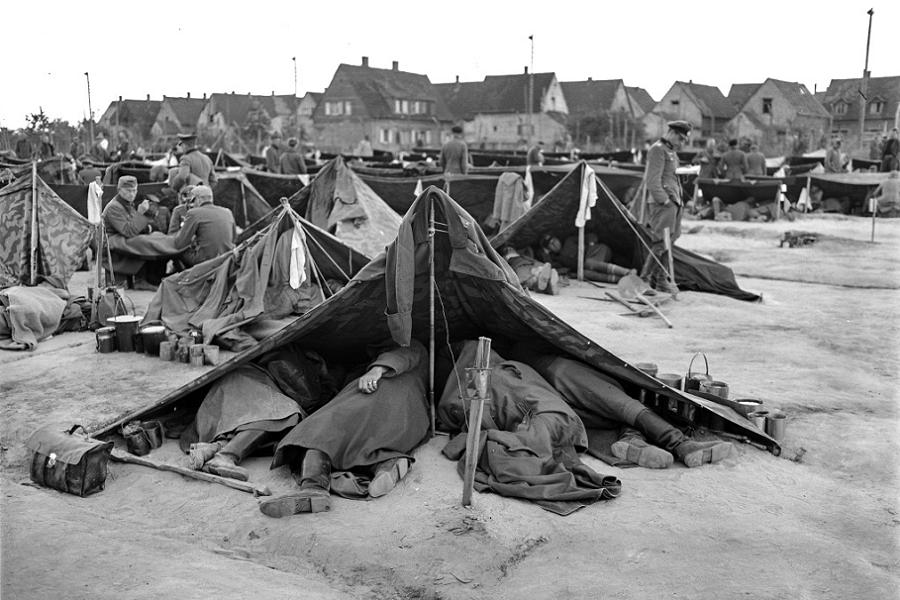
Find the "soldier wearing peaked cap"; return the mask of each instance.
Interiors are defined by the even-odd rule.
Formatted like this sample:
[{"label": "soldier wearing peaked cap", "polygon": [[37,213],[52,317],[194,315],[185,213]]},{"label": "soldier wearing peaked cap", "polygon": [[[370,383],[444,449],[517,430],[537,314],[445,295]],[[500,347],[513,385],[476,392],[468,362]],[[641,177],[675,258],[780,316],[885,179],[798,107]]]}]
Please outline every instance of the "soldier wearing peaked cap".
[{"label": "soldier wearing peaked cap", "polygon": [[654,289],[671,293],[677,293],[678,289],[667,273],[668,257],[664,239],[664,230],[669,228],[670,238],[673,244],[680,234],[680,225],[683,208],[682,191],[676,172],[679,162],[677,152],[687,140],[693,126],[685,121],[673,121],[668,123],[668,129],[665,135],[650,147],[647,156],[645,182],[649,197],[646,225],[649,227],[652,239],[651,250],[643,266],[641,277]]},{"label": "soldier wearing peaked cap", "polygon": [[172,189],[179,190],[187,184],[195,185],[200,184],[212,186],[217,182],[212,160],[196,147],[196,134],[178,134],[179,141],[176,145],[176,151],[181,153],[178,170],[170,182]]}]

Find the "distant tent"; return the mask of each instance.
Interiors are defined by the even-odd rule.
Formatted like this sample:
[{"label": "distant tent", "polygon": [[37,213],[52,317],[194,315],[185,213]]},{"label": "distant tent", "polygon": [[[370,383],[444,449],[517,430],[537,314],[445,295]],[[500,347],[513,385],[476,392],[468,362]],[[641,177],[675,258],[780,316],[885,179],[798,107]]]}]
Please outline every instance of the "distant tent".
[{"label": "distant tent", "polygon": [[[261,319],[276,320],[303,313],[332,295],[370,260],[346,246],[332,236],[301,218],[289,208],[282,207],[275,219],[232,251],[165,278],[148,306],[144,322],[161,321],[171,330],[184,335],[192,329],[201,329],[207,342],[238,327],[246,327]],[[232,335],[230,346],[234,346],[234,339],[244,344],[248,339]]]},{"label": "distant tent", "polygon": [[217,181],[213,186],[215,204],[229,208],[233,213],[237,227],[245,228],[269,213],[273,209],[252,184],[243,172],[216,172]]},{"label": "distant tent", "polygon": [[[516,342],[558,353],[586,363],[618,381],[631,396],[640,397],[642,389],[654,401],[648,405],[681,426],[696,427],[714,422],[721,428],[743,435],[779,453],[779,444],[728,407],[667,387],[575,330],[525,293],[508,265],[491,246],[474,219],[441,190],[431,186],[418,197],[403,220],[398,238],[381,255],[374,259],[338,293],[271,336],[162,398],[155,404],[124,415],[102,429],[97,435],[113,434],[122,423],[162,412],[183,399],[202,397],[201,391],[220,377],[270,351],[291,344],[320,353],[328,361],[343,363],[366,360],[367,345],[380,345],[391,340],[402,345],[414,338],[428,345],[430,338],[430,323],[434,323],[434,337],[436,345],[484,336],[491,337],[497,351]],[[428,245],[429,209],[432,205],[439,230],[434,246],[435,319],[431,318],[428,296],[430,286]]]},{"label": "distant tent", "polygon": [[30,173],[19,178],[0,190],[0,288],[21,284],[36,285],[40,278],[49,279],[57,287],[65,288],[73,274],[82,263],[93,236],[93,226],[67,204],[39,176],[33,177]]},{"label": "distant tent", "polygon": [[[574,169],[525,214],[491,239],[491,245],[496,249],[509,245],[518,248],[538,245],[542,235],[549,234],[563,239],[577,233],[575,222],[579,209],[584,171],[588,166],[583,162]],[[648,231],[639,224],[602,181],[597,177],[598,198],[585,225],[585,232],[595,232],[601,242],[612,249],[612,262],[626,268],[640,269],[648,252],[650,240]],[[740,300],[757,301],[759,296],[738,288],[732,269],[694,253],[675,246],[673,254],[676,283],[683,290],[708,292],[726,295]]]},{"label": "distant tent", "polygon": [[240,171],[245,174],[249,181],[270,206],[277,208],[282,197],[288,198],[305,188],[305,182],[312,176],[306,175],[288,175],[265,172],[246,167]]},{"label": "distant tent", "polygon": [[345,163],[342,157],[338,156],[324,165],[309,184],[289,199],[291,207],[313,224],[331,233],[345,244],[370,257],[378,255],[396,236],[402,218],[393,210],[355,173]]}]

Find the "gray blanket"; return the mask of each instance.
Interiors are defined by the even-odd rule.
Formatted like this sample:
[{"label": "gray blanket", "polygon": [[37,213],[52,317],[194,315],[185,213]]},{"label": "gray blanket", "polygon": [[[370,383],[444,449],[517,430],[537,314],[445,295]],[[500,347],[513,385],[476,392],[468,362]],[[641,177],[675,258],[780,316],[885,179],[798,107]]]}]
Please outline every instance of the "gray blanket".
[{"label": "gray blanket", "polygon": [[55,291],[51,288],[37,287],[13,286],[0,291],[0,349],[13,350],[34,350],[38,342],[51,336],[58,328],[67,302],[61,298],[61,293],[68,294],[63,290]]}]

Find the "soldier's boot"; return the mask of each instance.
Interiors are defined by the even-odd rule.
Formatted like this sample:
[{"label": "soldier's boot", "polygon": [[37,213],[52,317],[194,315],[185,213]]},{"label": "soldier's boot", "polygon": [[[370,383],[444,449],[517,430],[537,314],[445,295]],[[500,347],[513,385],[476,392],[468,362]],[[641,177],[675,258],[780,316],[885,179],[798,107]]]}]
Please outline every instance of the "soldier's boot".
[{"label": "soldier's boot", "polygon": [[331,462],[328,456],[323,452],[313,449],[308,449],[301,464],[300,481],[299,490],[294,493],[264,500],[260,505],[260,511],[268,516],[278,518],[303,513],[314,513],[331,510],[330,497]]},{"label": "soldier's boot", "polygon": [[618,441],[612,444],[611,452],[618,458],[632,462],[642,467],[659,469],[667,468],[673,464],[674,458],[671,453],[662,447],[647,442],[647,438],[653,441],[657,441],[661,423],[669,427],[680,434],[677,429],[668,425],[665,421],[650,411],[645,409],[639,413],[634,426],[625,428]]}]

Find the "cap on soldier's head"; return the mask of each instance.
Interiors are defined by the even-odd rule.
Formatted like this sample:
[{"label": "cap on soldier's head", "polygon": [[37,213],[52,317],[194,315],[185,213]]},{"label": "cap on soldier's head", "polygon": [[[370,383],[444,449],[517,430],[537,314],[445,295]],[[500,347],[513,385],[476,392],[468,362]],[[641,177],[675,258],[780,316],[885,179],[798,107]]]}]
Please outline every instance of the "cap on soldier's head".
[{"label": "cap on soldier's head", "polygon": [[451,128],[451,132],[457,134],[463,133],[463,129],[460,125],[456,125]]},{"label": "cap on soldier's head", "polygon": [[193,187],[191,191],[192,198],[196,199],[200,197],[207,197],[211,199],[213,195],[212,189],[205,185],[201,184]]},{"label": "cap on soldier's head", "polygon": [[129,189],[138,190],[138,182],[135,176],[128,175],[124,175],[118,179],[117,185],[117,189]]},{"label": "cap on soldier's head", "polygon": [[682,134],[686,136],[690,134],[692,130],[692,125],[688,122],[681,120],[675,120],[667,123],[668,128]]},{"label": "cap on soldier's head", "polygon": [[179,139],[179,140],[184,142],[189,141],[195,140],[197,136],[196,135],[195,133],[180,133],[176,135]]}]

